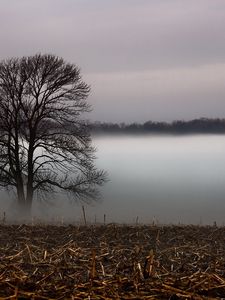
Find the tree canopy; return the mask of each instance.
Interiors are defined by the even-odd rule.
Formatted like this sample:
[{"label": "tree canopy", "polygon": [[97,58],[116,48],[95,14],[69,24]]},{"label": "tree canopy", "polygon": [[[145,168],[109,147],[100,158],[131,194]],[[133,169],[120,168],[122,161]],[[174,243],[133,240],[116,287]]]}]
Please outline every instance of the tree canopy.
[{"label": "tree canopy", "polygon": [[23,212],[30,211],[34,196],[38,198],[56,190],[62,190],[77,198],[87,201],[96,197],[98,193],[97,186],[102,185],[106,179],[104,171],[95,169],[94,160],[94,149],[91,144],[91,139],[87,122],[81,118],[82,114],[91,110],[87,102],[87,98],[90,92],[90,87],[82,80],[79,69],[76,65],[65,62],[62,58],[52,55],[38,55],[19,58],[13,58],[0,62],[0,187],[8,189],[12,189],[16,191],[19,207]]}]

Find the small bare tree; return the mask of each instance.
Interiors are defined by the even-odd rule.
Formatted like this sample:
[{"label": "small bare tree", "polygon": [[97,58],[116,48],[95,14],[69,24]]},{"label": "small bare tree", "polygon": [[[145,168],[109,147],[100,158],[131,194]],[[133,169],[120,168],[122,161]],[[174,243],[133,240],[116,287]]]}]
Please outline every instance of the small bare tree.
[{"label": "small bare tree", "polygon": [[35,195],[42,196],[59,189],[67,192],[77,198],[88,201],[96,197],[97,193],[96,187],[103,184],[105,180],[105,173],[94,166],[94,149],[91,145],[91,140],[87,123],[79,118],[81,114],[90,110],[86,100],[90,90],[89,86],[82,81],[79,68],[72,64],[66,63],[63,59],[53,55],[37,55],[21,58],[14,58],[0,62],[0,185],[4,188],[13,188],[16,192],[20,210],[26,215],[30,214],[32,203]]}]

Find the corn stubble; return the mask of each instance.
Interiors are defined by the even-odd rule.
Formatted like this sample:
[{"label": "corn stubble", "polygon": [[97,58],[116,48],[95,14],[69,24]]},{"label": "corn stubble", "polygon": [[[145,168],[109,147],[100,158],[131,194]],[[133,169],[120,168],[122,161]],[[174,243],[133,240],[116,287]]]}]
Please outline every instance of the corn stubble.
[{"label": "corn stubble", "polygon": [[139,225],[134,226],[109,224],[109,225],[82,226],[28,225],[0,225],[0,299],[118,299],[220,299],[225,297],[225,228],[221,227],[187,226],[152,226]]}]

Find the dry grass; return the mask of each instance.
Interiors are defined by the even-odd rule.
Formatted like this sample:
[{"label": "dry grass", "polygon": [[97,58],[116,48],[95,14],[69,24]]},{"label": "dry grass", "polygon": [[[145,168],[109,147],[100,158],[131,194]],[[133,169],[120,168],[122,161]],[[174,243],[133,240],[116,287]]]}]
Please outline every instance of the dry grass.
[{"label": "dry grass", "polygon": [[1,225],[0,230],[0,299],[172,299],[218,299],[225,298],[225,228],[193,226],[121,226],[117,225],[95,226],[55,226]]}]

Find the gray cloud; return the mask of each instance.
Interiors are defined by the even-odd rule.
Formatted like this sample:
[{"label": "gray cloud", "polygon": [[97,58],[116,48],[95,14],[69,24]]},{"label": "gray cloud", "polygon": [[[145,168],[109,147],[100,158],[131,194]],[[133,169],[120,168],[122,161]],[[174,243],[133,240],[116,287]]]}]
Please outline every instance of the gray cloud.
[{"label": "gray cloud", "polygon": [[[165,119],[188,118],[200,116],[225,116],[224,74],[223,70],[225,61],[225,2],[221,0],[170,0],[166,1],[156,0],[64,0],[0,0],[0,24],[1,58],[26,55],[38,52],[49,52],[62,56],[66,59],[81,66],[84,76],[92,85],[92,95],[90,99],[95,109],[92,115],[92,119],[126,120]],[[212,66],[208,70],[206,66]]]}]

